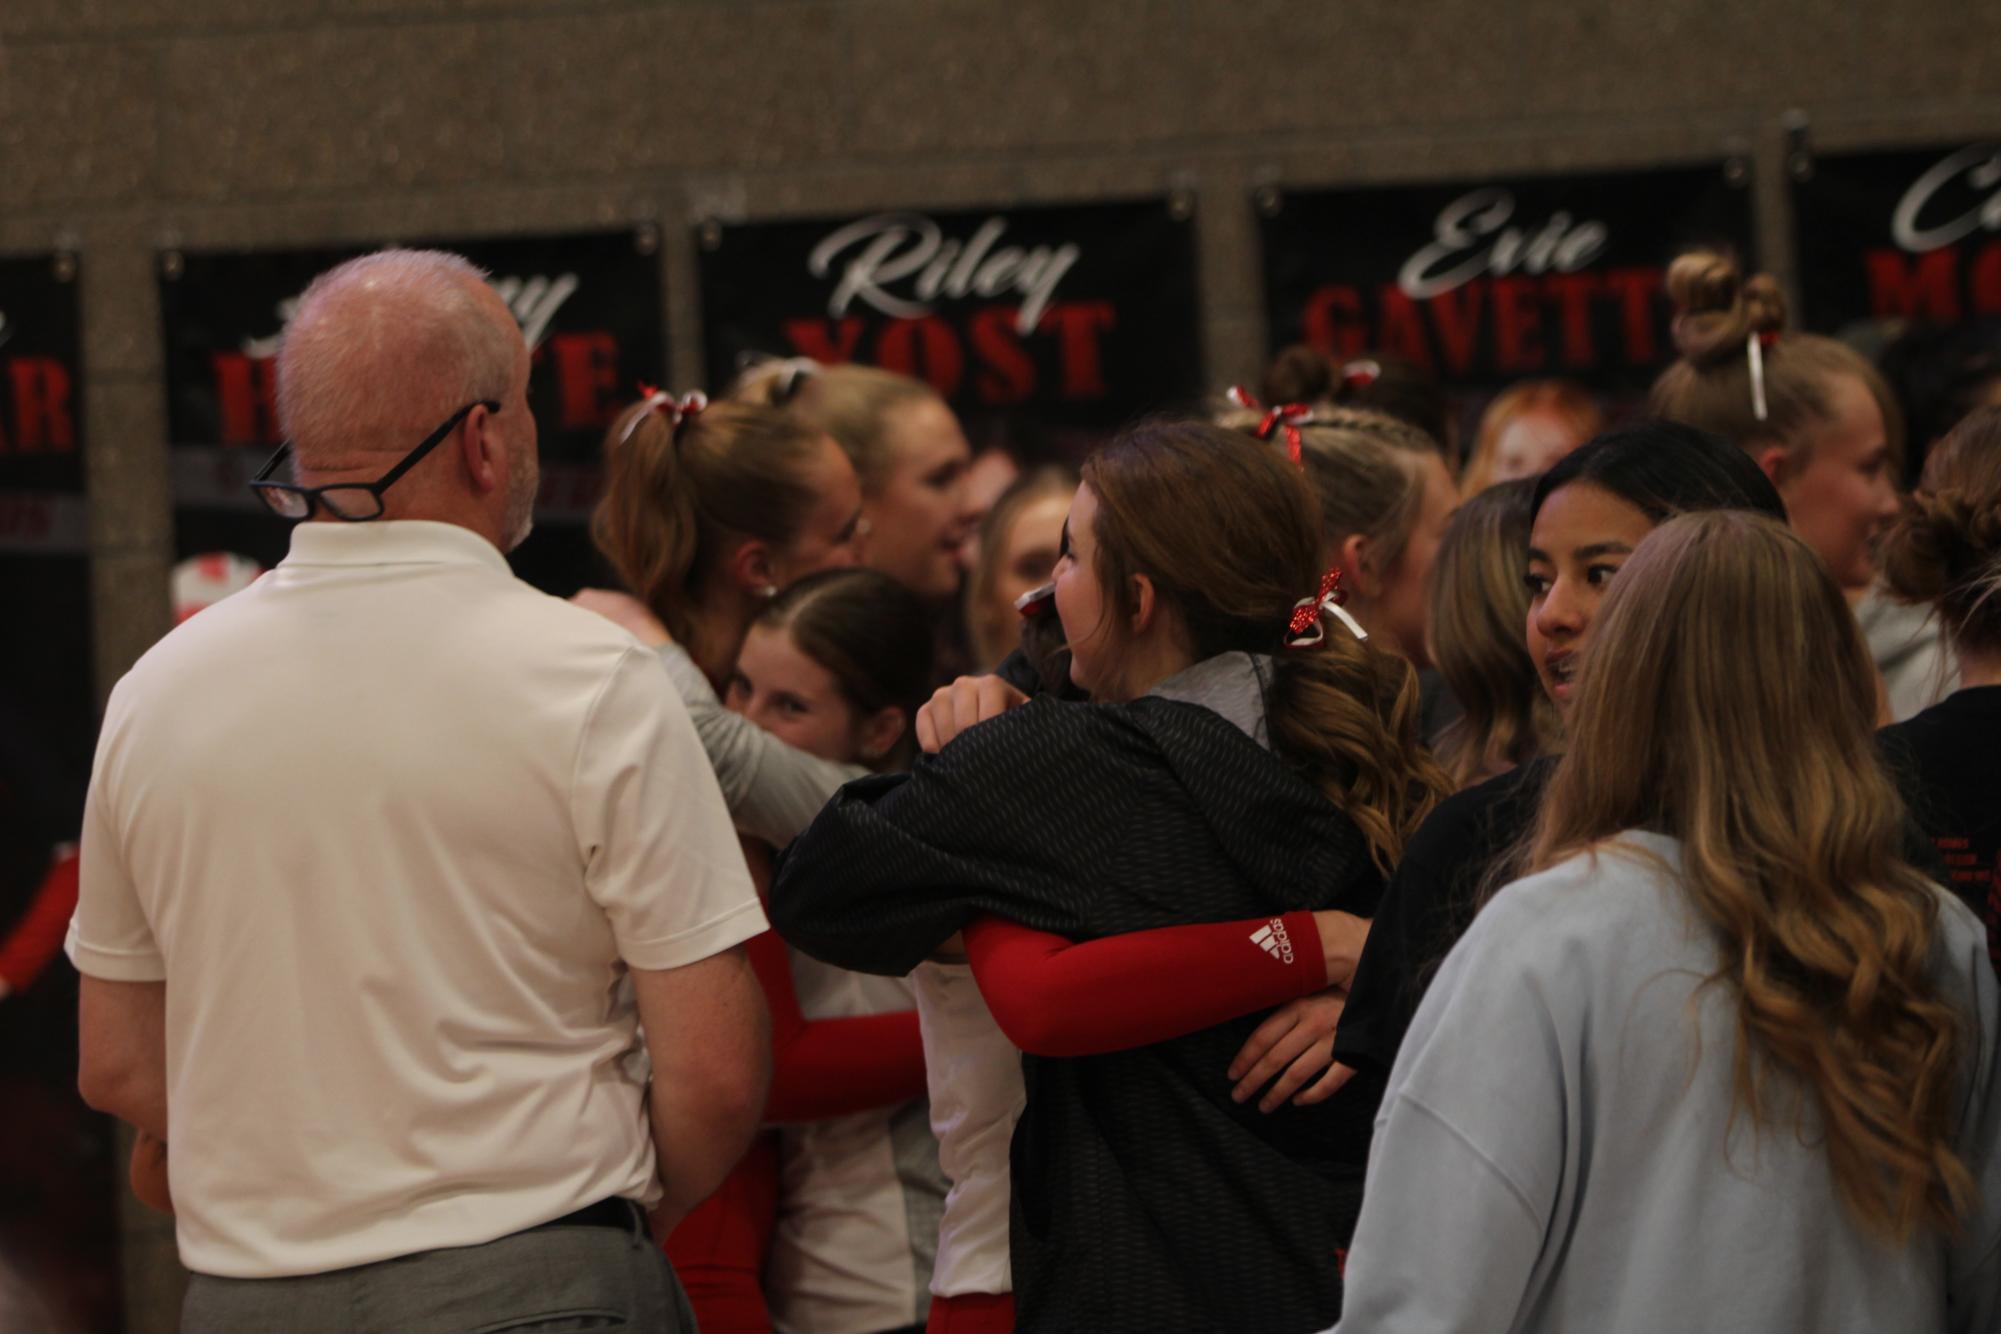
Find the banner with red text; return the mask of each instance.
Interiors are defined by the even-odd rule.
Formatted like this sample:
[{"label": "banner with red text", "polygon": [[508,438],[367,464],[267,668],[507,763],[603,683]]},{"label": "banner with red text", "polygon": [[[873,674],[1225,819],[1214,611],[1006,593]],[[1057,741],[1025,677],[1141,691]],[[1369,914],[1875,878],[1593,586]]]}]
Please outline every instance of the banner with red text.
[{"label": "banner with red text", "polygon": [[50,804],[72,838],[95,731],[80,336],[78,259],[70,253],[0,257],[0,642],[0,731],[35,754],[14,759],[42,776],[36,791],[0,795],[0,805],[11,799]]},{"label": "banner with red text", "polygon": [[1990,142],[1813,157],[1807,179],[1792,182],[1792,202],[1805,326],[1833,333],[1858,322],[1885,320],[1944,327],[1979,317],[2001,315],[2001,144]]},{"label": "banner with red text", "polygon": [[1663,271],[1675,255],[1697,245],[1726,247],[1748,260],[1754,236],[1748,170],[1719,163],[1679,168],[1268,193],[1261,198],[1264,275],[1272,350],[1305,340],[1344,360],[1368,351],[1392,353],[1433,369],[1449,385],[1464,391],[1495,390],[1518,378],[1569,377],[1615,400],[1643,392],[1672,354]]},{"label": "banner with red text", "polygon": [[[602,434],[620,409],[634,401],[639,381],[659,382],[665,369],[660,270],[655,234],[646,230],[426,244],[463,255],[483,269],[518,319],[532,350],[529,398],[539,429],[543,486],[536,505],[537,529],[511,559],[517,574],[562,595],[599,576],[585,526],[600,487]],[[274,401],[274,357],[283,323],[313,276],[374,246],[359,245],[305,250],[161,254],[159,274],[170,400],[178,553],[182,556],[220,550],[246,555],[269,567],[287,550],[289,525],[265,512],[246,484],[281,442]]]},{"label": "banner with red text", "polygon": [[1069,439],[1112,431],[1128,419],[1195,397],[1203,391],[1195,247],[1188,200],[1161,200],[942,212],[888,211],[858,217],[703,225],[697,234],[708,374],[713,388],[724,386],[750,360],[769,355],[884,366],[931,382],[980,437],[979,423],[999,421]]}]

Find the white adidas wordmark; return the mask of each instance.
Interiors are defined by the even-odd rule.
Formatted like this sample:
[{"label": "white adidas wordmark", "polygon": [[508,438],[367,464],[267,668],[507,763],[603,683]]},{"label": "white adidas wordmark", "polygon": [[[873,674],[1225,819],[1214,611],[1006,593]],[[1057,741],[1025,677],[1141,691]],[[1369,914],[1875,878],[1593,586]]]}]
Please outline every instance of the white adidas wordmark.
[{"label": "white adidas wordmark", "polygon": [[1294,962],[1295,956],[1288,932],[1281,918],[1272,918],[1270,922],[1252,934],[1249,939],[1270,955],[1289,965]]}]

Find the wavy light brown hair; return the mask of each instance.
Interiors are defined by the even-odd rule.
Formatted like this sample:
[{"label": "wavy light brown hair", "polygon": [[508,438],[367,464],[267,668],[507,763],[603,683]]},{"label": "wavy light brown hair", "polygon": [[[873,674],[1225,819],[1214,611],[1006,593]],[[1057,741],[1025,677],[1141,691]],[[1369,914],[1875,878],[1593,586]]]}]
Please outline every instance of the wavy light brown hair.
[{"label": "wavy light brown hair", "polygon": [[691,643],[691,611],[701,583],[733,542],[755,537],[782,548],[797,539],[819,498],[807,479],[811,464],[823,447],[821,432],[777,410],[717,401],[677,430],[667,417],[641,402],[615,419],[605,440],[606,486],[590,522],[593,541],[629,590],[656,614],[679,643]]},{"label": "wavy light brown hair", "polygon": [[1435,750],[1456,787],[1464,788],[1533,758],[1560,729],[1522,635],[1530,601],[1527,555],[1537,481],[1531,477],[1491,485],[1461,505],[1443,536],[1431,575],[1428,633],[1433,662],[1464,711],[1439,737]]},{"label": "wavy light brown hair", "polygon": [[[1880,408],[1892,456],[1901,459],[1903,446],[1902,415],[1885,379],[1867,359],[1836,339],[1809,333],[1786,333],[1787,305],[1777,281],[1768,274],[1743,275],[1734,259],[1713,250],[1680,255],[1669,267],[1665,286],[1675,310],[1673,336],[1680,358],[1659,375],[1651,391],[1650,410],[1657,416],[1688,423],[1752,451],[1775,443],[1786,449],[1788,467],[1804,463],[1814,430],[1831,419],[1829,380],[1844,375],[1861,380]],[[1755,414],[1748,342],[1754,335],[1774,340],[1762,349],[1767,415],[1762,421]]]},{"label": "wavy light brown hair", "polygon": [[[1723,984],[1738,997],[1735,1101],[1762,1128],[1794,1106],[1795,1132],[1823,1142],[1839,1193],[1852,1216],[1873,1233],[1901,1242],[1922,1226],[1954,1229],[1975,1187],[1952,1148],[1966,1035],[1928,974],[1940,913],[1940,895],[1900,855],[1904,806],[1880,765],[1871,735],[1876,690],[1869,657],[1846,600],[1808,546],[1777,522],[1743,512],[1718,511],[1673,518],[1648,537],[1622,569],[1599,615],[1570,722],[1571,740],[1546,793],[1525,866],[1539,871],[1636,827],[1669,834],[1682,842],[1681,887],[1718,942],[1722,964],[1707,984]],[[1806,1100],[1789,1100],[1774,1084],[1803,1088]]]},{"label": "wavy light brown hair", "polygon": [[1918,489],[1904,498],[1902,511],[1881,542],[1879,557],[1886,584],[1896,596],[1908,602],[1933,604],[1955,644],[1988,652],[2001,648],[2001,407],[1976,409],[1931,450]]},{"label": "wavy light brown hair", "polygon": [[895,451],[884,426],[892,411],[906,404],[942,399],[928,383],[892,371],[852,364],[825,366],[797,361],[772,361],[750,368],[730,389],[728,397],[736,401],[781,408],[815,430],[832,436],[852,461],[865,496],[877,496],[895,466]]},{"label": "wavy light brown hair", "polygon": [[1133,575],[1148,574],[1162,603],[1178,612],[1197,661],[1230,651],[1274,655],[1266,720],[1274,753],[1295,767],[1362,830],[1379,867],[1388,873],[1421,820],[1451,785],[1420,741],[1416,675],[1407,661],[1330,623],[1320,645],[1290,650],[1281,644],[1295,603],[1315,593],[1323,573],[1315,499],[1284,455],[1235,431],[1200,421],[1161,421],[1134,426],[1084,464],[1082,479],[1098,502],[1096,571],[1117,627],[1130,623]]}]

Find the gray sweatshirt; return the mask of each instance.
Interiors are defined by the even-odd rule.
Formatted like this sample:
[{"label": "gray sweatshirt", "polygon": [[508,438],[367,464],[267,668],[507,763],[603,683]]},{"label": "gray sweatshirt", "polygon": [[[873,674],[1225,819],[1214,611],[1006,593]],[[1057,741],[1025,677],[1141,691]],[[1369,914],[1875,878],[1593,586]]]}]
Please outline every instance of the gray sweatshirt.
[{"label": "gray sweatshirt", "polygon": [[1732,1105],[1736,994],[1725,986],[1701,987],[1719,959],[1712,935],[1695,921],[1675,878],[1678,842],[1633,831],[1611,845],[1509,886],[1483,911],[1440,968],[1395,1063],[1376,1128],[1362,1213],[1347,1261],[1342,1334],[1476,1334],[1482,1330],[1556,1334],[1993,1334],[2001,1325],[2001,1102],[1994,1087],[1998,994],[1979,923],[1943,890],[1933,976],[1968,1024],[1956,1143],[1983,1196],[1958,1239],[1925,1232],[1903,1247],[1879,1242],[1856,1226],[1839,1199],[1824,1151],[1785,1120],[1760,1133]]},{"label": "gray sweatshirt", "polygon": [[831,762],[795,748],[722,705],[704,674],[680,646],[669,642],[657,652],[682,699],[711,763],[729,810],[738,828],[781,849],[803,831],[842,784],[870,773],[864,767]]}]

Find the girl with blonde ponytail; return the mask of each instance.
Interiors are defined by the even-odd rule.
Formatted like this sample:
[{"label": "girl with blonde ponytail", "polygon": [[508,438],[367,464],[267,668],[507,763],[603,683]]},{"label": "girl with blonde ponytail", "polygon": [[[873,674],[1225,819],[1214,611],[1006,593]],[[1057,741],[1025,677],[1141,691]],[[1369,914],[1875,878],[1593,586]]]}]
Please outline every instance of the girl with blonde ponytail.
[{"label": "girl with blonde ponytail", "polygon": [[1390,1077],[1365,1206],[1349,1261],[1344,1329],[1617,1330],[1622,1334],[1737,1328],[1768,1334],[1991,1331],[2001,1322],[2001,1107],[1994,1084],[1997,988],[1972,914],[1901,859],[1902,806],[1872,747],[1873,672],[1841,591],[1803,540],[1765,517],[1716,511],[1669,520],[1640,543],[1606,596],[1571,710],[1569,747],[1550,782],[1527,854],[1527,875],[1496,894],[1438,973]]},{"label": "girl with blonde ponytail", "polygon": [[1895,483],[1904,446],[1901,416],[1886,381],[1865,358],[1839,341],[1815,334],[1787,332],[1787,304],[1775,279],[1765,273],[1744,277],[1733,258],[1700,250],[1678,258],[1669,268],[1666,287],[1677,311],[1672,330],[1681,357],[1660,376],[1652,391],[1652,411],[1712,433],[1746,450],[1777,486],[1793,525],[1852,599],[1885,684],[1890,717],[1904,719],[1941,697],[1947,687],[1943,640],[1926,616],[1886,600],[1877,589],[1876,544],[1899,508]]},{"label": "girl with blonde ponytail", "polygon": [[[1290,974],[1302,996],[1353,965],[1356,933],[1321,935],[1309,909],[1360,926],[1415,827],[1448,783],[1418,742],[1416,678],[1407,661],[1367,640],[1323,565],[1317,504],[1298,468],[1272,446],[1206,422],[1155,422],[1133,427],[1083,466],[1052,594],[1070,648],[1070,680],[1092,703],[1040,698],[966,731],[912,773],[845,787],[781,863],[770,906],[778,930],[808,955],[862,971],[904,973],[965,932],[981,990],[1015,1037],[981,962],[997,919],[1109,947],[1148,927],[1150,967],[1120,987],[1086,991],[1024,1033],[1027,1100],[1013,1142],[1011,1266],[1017,1329],[1317,1329],[1339,1311],[1340,1276],[1324,1259],[1346,1244],[1374,1111],[1367,1092],[1308,1105],[1294,1061],[1323,1035],[1265,1014],[1286,992],[1242,1002]],[[1247,1039],[1274,1020],[1284,1029],[1261,1060],[1242,1055]],[[1092,1038],[1115,1015],[1136,1035],[1123,1049]],[[1259,1117],[1240,1105],[1281,1068],[1283,1092],[1261,1099]],[[1222,950],[1161,952],[1227,935]],[[1232,978],[1246,968],[1262,979],[1239,989]]]}]

